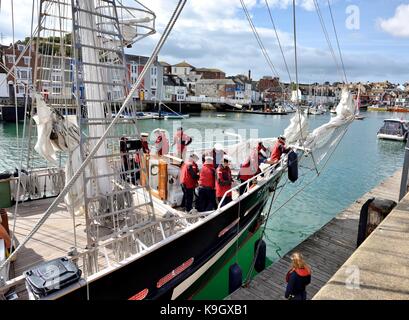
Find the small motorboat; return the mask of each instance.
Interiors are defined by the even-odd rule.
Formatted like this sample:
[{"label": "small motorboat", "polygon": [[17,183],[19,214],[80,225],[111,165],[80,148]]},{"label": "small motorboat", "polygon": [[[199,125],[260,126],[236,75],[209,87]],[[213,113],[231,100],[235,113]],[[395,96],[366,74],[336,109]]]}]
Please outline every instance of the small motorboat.
[{"label": "small motorboat", "polygon": [[164,118],[166,120],[181,120],[186,119],[190,117],[188,114],[183,115],[181,114],[168,114],[170,115],[165,115]]},{"label": "small motorboat", "polygon": [[363,120],[366,118],[364,116],[356,115],[355,116],[355,120]]},{"label": "small motorboat", "polygon": [[220,118],[224,118],[227,116],[224,114],[217,114],[216,116]]},{"label": "small motorboat", "polygon": [[379,130],[377,135],[378,139],[383,139],[399,141],[406,141],[408,137],[409,128],[408,126],[408,122],[407,120],[397,119],[385,119],[384,122],[383,126]]}]

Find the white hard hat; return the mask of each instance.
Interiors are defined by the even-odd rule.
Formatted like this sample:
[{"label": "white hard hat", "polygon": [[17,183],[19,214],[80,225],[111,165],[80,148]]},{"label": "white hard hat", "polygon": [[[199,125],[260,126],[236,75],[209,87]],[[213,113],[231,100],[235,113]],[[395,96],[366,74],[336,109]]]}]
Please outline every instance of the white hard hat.
[{"label": "white hard hat", "polygon": [[231,159],[233,158],[227,155],[224,155],[223,160],[225,161],[232,162],[233,159]]},{"label": "white hard hat", "polygon": [[198,157],[197,152],[196,154],[195,152],[191,154],[190,157],[190,158],[194,159],[199,160],[199,155]]},{"label": "white hard hat", "polygon": [[149,135],[149,133],[147,133],[143,132],[142,134],[141,132],[141,137],[148,137]]},{"label": "white hard hat", "polygon": [[223,151],[223,149],[224,149],[222,144],[218,143],[217,142],[214,146],[214,149],[218,151]]},{"label": "white hard hat", "polygon": [[213,157],[209,156],[206,156],[205,158],[205,162],[208,163],[213,163],[213,159],[214,161]]}]

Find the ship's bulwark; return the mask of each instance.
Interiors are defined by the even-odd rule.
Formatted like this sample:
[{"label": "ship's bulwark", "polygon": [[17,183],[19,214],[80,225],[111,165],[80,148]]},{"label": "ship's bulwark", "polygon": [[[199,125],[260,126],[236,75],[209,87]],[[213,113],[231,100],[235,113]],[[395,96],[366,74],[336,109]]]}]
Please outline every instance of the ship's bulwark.
[{"label": "ship's bulwark", "polygon": [[[196,228],[150,253],[110,273],[103,276],[83,287],[64,295],[59,299],[68,300],[93,300],[127,300],[145,289],[149,290],[146,299],[171,300],[174,289],[180,284],[196,272],[208,261],[218,253],[242,231],[257,223],[271,193],[276,187],[282,176],[282,172],[265,184],[259,189],[217,216]],[[157,288],[158,281],[193,257],[193,263],[183,272],[165,284],[161,288]],[[240,220],[237,224],[223,235],[219,237],[221,231],[238,219],[240,212]]]}]

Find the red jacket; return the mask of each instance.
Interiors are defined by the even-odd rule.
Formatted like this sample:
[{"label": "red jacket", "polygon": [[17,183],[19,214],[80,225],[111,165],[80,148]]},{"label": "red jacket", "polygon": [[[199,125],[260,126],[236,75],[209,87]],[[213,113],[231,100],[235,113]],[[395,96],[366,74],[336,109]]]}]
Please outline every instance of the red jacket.
[{"label": "red jacket", "polygon": [[145,154],[149,154],[150,152],[149,146],[147,141],[142,141],[142,145],[143,151]]},{"label": "red jacket", "polygon": [[199,184],[199,186],[204,187],[206,187],[214,189],[215,187],[215,170],[213,165],[211,164],[204,164],[200,173]]},{"label": "red jacket", "polygon": [[258,149],[254,149],[251,153],[250,155],[240,167],[239,175],[239,179],[243,181],[246,181],[250,179],[259,173],[258,154]]},{"label": "red jacket", "polygon": [[278,162],[280,159],[282,155],[286,150],[285,145],[285,143],[279,140],[277,140],[272,150],[272,155],[271,153],[270,161],[273,161]]},{"label": "red jacket", "polygon": [[180,183],[186,185],[184,186],[188,189],[194,189],[197,185],[197,183],[199,179],[199,172],[197,164],[193,161],[192,160],[188,160],[182,165],[180,177]]},{"label": "red jacket", "polygon": [[183,152],[187,145],[188,145],[192,142],[192,138],[181,131],[177,131],[177,132],[174,137],[174,144],[176,144],[177,151],[181,153],[183,153]]},{"label": "red jacket", "polygon": [[[232,188],[232,177],[230,168],[221,165],[217,168],[216,173],[216,185],[215,183],[216,191],[216,197],[221,198],[223,197],[226,192]],[[229,192],[226,196],[227,196],[231,197],[233,193]]]}]

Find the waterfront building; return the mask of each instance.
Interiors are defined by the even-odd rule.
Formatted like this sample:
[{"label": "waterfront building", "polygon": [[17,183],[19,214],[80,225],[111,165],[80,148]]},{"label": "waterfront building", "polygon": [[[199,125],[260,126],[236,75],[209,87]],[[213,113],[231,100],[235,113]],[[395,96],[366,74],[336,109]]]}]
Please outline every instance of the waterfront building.
[{"label": "waterfront building", "polygon": [[190,73],[196,68],[185,61],[179,63],[178,64],[172,65],[172,69],[171,73],[174,75],[181,76],[185,76],[190,74]]},{"label": "waterfront building", "polygon": [[210,97],[213,98],[220,98],[235,99],[236,89],[236,83],[231,79],[200,79],[196,84],[196,96]]},{"label": "waterfront building", "polygon": [[[158,99],[162,96],[163,84],[164,66],[156,59],[148,72],[146,73],[142,82],[134,96],[134,99],[147,100],[153,100]],[[144,56],[125,54],[128,71],[128,78],[131,86],[136,82],[138,77],[144,68],[149,58]]]},{"label": "waterfront building", "polygon": [[163,75],[163,93],[161,97],[162,102],[163,101],[170,101],[174,102],[176,101],[180,102],[186,100],[187,92],[187,88],[182,79],[176,75]]},{"label": "waterfront building", "polygon": [[[32,52],[30,58],[30,48],[26,46],[23,41],[18,41],[13,45],[12,43],[8,46],[2,46],[3,57],[4,61],[3,62],[8,69],[12,68],[15,60],[17,60],[20,55],[23,54],[22,58],[16,65],[16,69],[14,73],[13,73],[16,77],[16,96],[21,98],[25,96],[26,88],[32,84],[32,70],[34,69],[35,57],[35,45],[32,46]],[[10,86],[9,91],[14,85],[14,76],[10,74],[7,78],[7,81]]]},{"label": "waterfront building", "polygon": [[221,70],[214,68],[196,68],[194,71],[195,74],[200,75],[201,75],[201,79],[225,79],[226,77],[226,73]]}]

